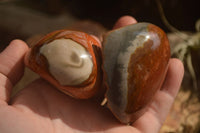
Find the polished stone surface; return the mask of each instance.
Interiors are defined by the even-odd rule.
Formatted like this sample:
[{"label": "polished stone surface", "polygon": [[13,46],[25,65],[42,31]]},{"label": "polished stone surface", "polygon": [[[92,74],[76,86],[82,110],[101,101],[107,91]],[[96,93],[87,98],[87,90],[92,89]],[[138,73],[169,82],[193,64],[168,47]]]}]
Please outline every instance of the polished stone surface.
[{"label": "polished stone surface", "polygon": [[87,80],[92,72],[93,68],[93,63],[91,57],[91,55],[87,52],[85,48],[76,42],[70,39],[57,39],[45,45],[43,45],[40,49],[40,53],[45,56],[49,64],[49,71],[60,84],[65,86],[66,85],[79,85],[83,82]]},{"label": "polished stone surface", "polygon": [[108,106],[115,115],[121,122],[126,123],[133,122],[141,113],[151,100],[156,91],[159,89],[163,82],[166,72],[170,55],[170,49],[167,37],[165,33],[161,29],[154,25],[147,23],[138,23],[117,29],[110,32],[106,35],[104,39],[103,50],[103,57],[104,61],[103,65],[106,76],[105,76],[108,88],[106,95],[108,102]]},{"label": "polished stone surface", "polygon": [[66,94],[79,99],[87,99],[97,94],[101,89],[102,84],[103,80],[101,65],[102,60],[101,57],[101,46],[97,40],[92,36],[83,32],[68,30],[59,30],[48,34],[45,36],[38,42],[26,53],[25,58],[25,65],[38,74],[58,89]]}]

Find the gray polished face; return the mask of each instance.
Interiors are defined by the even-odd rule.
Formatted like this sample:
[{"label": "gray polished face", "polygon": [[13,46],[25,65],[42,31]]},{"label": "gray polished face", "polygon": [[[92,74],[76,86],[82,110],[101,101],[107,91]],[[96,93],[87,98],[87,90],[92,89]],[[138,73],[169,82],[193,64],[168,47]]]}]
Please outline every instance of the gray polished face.
[{"label": "gray polished face", "polygon": [[131,56],[138,47],[143,47],[144,42],[145,42],[150,38],[149,34],[147,30],[147,25],[150,23],[139,23],[135,25],[131,25],[114,30],[108,33],[104,41],[103,49],[104,65],[104,70],[106,74],[106,80],[109,87],[109,88],[106,95],[108,99],[108,107],[109,105],[118,117],[120,119],[124,121],[125,123],[128,122],[130,117],[125,112],[125,110],[127,106],[128,100],[127,102],[128,96],[128,86],[127,88],[128,82],[128,67],[130,60]]},{"label": "gray polished face", "polygon": [[49,71],[54,78],[62,85],[78,85],[87,80],[92,72],[93,68],[93,63],[91,55],[87,52],[85,48],[76,42],[70,39],[58,39],[44,45],[40,48],[40,53],[45,56],[49,64]]}]

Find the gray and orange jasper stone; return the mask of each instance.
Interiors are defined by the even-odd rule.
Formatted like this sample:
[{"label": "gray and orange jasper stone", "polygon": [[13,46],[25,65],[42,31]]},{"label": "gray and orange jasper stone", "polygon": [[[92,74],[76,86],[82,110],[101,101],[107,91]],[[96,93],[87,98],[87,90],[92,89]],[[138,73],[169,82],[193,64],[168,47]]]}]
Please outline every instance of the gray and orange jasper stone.
[{"label": "gray and orange jasper stone", "polygon": [[103,50],[103,66],[105,74],[106,84],[108,89],[106,95],[108,101],[107,105],[114,115],[123,123],[131,123],[135,121],[140,116],[144,113],[147,106],[149,104],[157,90],[160,89],[166,75],[166,73],[170,56],[170,48],[166,34],[158,27],[152,24],[148,23],[139,23],[127,26],[114,30],[108,33],[104,39]]}]

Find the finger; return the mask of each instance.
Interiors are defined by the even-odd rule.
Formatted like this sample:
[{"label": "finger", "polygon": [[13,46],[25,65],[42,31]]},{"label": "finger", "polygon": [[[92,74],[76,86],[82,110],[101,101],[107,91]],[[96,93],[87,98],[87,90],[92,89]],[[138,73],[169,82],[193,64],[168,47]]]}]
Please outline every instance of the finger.
[{"label": "finger", "polygon": [[168,71],[167,76],[162,88],[162,91],[167,93],[174,98],[176,96],[181,84],[183,75],[184,75],[184,69],[183,65],[181,61],[177,59],[171,59],[170,61],[170,65]]},{"label": "finger", "polygon": [[12,86],[16,84],[16,82],[20,79],[23,74],[24,68],[23,57],[25,53],[28,49],[27,45],[22,41],[18,40],[13,40],[8,46],[1,54],[0,52],[0,99],[6,101],[8,100]]},{"label": "finger", "polygon": [[148,109],[146,113],[136,121],[133,125],[134,126],[140,130],[145,133],[147,132],[150,133],[154,132],[158,132],[167,116],[168,113],[172,105],[180,87],[184,73],[184,68],[182,62],[177,59],[171,59],[169,63],[169,66],[165,81],[162,87],[162,89],[157,92],[154,99]]},{"label": "finger", "polygon": [[115,29],[128,25],[137,23],[136,19],[130,16],[122,16],[122,17],[118,19],[118,20],[115,24],[113,28],[114,29]]}]

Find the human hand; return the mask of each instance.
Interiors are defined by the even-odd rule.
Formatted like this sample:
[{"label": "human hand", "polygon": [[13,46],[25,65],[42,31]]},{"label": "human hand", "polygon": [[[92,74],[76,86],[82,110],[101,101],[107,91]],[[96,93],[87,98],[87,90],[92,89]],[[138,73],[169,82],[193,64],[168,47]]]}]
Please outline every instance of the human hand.
[{"label": "human hand", "polygon": [[[100,106],[94,100],[80,100],[74,99],[57,90],[43,79],[38,79],[27,86],[11,99],[10,94],[13,86],[19,81],[23,74],[24,69],[23,56],[27,52],[28,48],[26,44],[19,40],[13,40],[10,44],[0,55],[0,127],[0,132],[5,133],[38,133],[43,132],[47,133],[70,132],[101,132],[114,133],[118,132],[129,133],[129,132],[136,133],[157,133],[162,125],[168,113],[178,91],[183,77],[184,69],[182,63],[177,59],[170,59],[168,71],[162,88],[156,94],[153,101],[144,114],[136,121],[131,125],[125,125],[118,122],[108,109]],[[113,28],[118,28],[129,24],[136,23],[136,20],[129,16],[125,16],[120,19]]]}]

